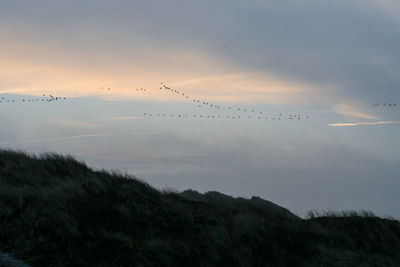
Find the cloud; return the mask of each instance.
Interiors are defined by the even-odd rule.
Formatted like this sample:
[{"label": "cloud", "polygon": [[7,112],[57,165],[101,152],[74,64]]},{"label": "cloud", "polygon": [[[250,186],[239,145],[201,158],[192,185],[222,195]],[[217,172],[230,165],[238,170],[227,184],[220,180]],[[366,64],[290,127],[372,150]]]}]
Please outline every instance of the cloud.
[{"label": "cloud", "polygon": [[[85,54],[69,55],[69,52],[59,51],[50,47],[45,52],[40,45],[33,43],[28,47],[18,45],[19,40],[15,46],[13,42],[7,42],[2,45],[9,48],[0,51],[0,56],[4,59],[0,63],[0,69],[7,70],[0,74],[0,80],[5,84],[7,93],[30,94],[28,95],[55,94],[71,97],[94,95],[110,100],[135,99],[150,99],[162,101],[182,101],[183,99],[171,94],[158,90],[161,80],[176,89],[184,91],[192,97],[200,97],[212,101],[228,102],[232,101],[239,102],[247,101],[280,104],[296,103],[306,101],[310,95],[317,99],[320,88],[297,80],[285,80],[266,72],[258,71],[248,72],[238,67],[233,67],[219,59],[213,58],[209,55],[189,50],[178,51],[166,48],[162,51],[149,51],[145,48],[142,53],[157,54],[158,58],[141,61],[134,57],[120,61],[104,58],[100,55],[95,65],[81,61],[85,59],[90,63],[90,58],[98,55]],[[135,90],[137,88],[146,88],[145,92]],[[159,67],[164,65],[168,61],[168,68]],[[24,44],[30,40],[23,40]],[[111,70],[108,65],[114,66]],[[110,87],[112,90],[103,90]]]},{"label": "cloud", "polygon": [[379,121],[375,122],[361,122],[343,123],[333,123],[329,124],[329,126],[334,127],[338,127],[355,126],[372,125],[381,125],[396,124],[400,122],[400,121]]},{"label": "cloud", "polygon": [[65,127],[84,128],[98,128],[103,126],[105,125],[101,122],[112,121],[118,121],[135,120],[139,118],[136,116],[119,116],[117,117],[107,117],[89,120],[85,121],[81,120],[61,119],[51,120],[52,122]]},{"label": "cloud", "polygon": [[73,120],[69,120],[66,119],[62,120],[56,120],[53,122],[62,126],[70,127],[85,128],[96,128],[101,127],[101,124],[98,123],[93,121],[89,121]]},{"label": "cloud", "polygon": [[[376,6],[380,8],[390,16],[394,18],[400,22],[400,5],[399,1],[395,0],[369,0],[370,4]],[[363,2],[365,1],[360,1]]]},{"label": "cloud", "polygon": [[[265,72],[253,72],[246,72],[228,73],[220,75],[203,76],[188,80],[179,80],[170,84],[171,88],[187,90],[197,96],[203,96],[214,101],[227,102],[258,102],[274,104],[288,104],[305,103],[312,94],[316,100],[318,94],[316,94],[320,89],[311,84],[302,83],[301,81],[296,81],[284,80]],[[323,99],[323,96],[318,99]]]},{"label": "cloud", "polygon": [[119,117],[114,117],[103,119],[106,120],[113,120],[117,121],[130,120],[135,120],[139,118],[136,116],[121,116]]},{"label": "cloud", "polygon": [[62,141],[78,139],[85,138],[95,137],[112,136],[117,134],[105,133],[96,133],[94,134],[86,134],[73,136],[69,136],[56,138],[38,139],[32,140],[10,141],[6,141],[0,142],[0,145],[21,144],[32,143],[34,143],[51,142]]},{"label": "cloud", "polygon": [[341,103],[334,106],[333,109],[336,113],[346,116],[351,117],[374,120],[379,119],[379,117],[367,114],[356,107],[356,104],[352,105],[345,103]]},{"label": "cloud", "polygon": [[[71,95],[102,94],[98,89],[102,86],[112,86],[112,92],[103,97],[118,98],[130,97],[174,100],[154,93],[136,95],[131,92],[137,87],[156,88],[161,80],[201,94],[208,94],[215,99],[246,99],[282,103],[322,101],[351,98],[369,102],[383,96],[398,97],[400,77],[393,74],[393,70],[400,70],[400,54],[397,49],[400,45],[400,30],[392,15],[376,7],[379,0],[366,2],[357,0],[320,2],[313,0],[292,1],[286,2],[250,0],[245,2],[239,1],[170,1],[166,3],[160,1],[89,1],[79,4],[75,1],[57,2],[42,1],[41,5],[25,1],[6,1],[2,4],[1,23],[6,26],[0,29],[3,50],[0,79],[14,91],[34,92],[43,88],[52,88]],[[373,63],[373,58],[379,58],[386,66]],[[237,74],[235,83],[229,80],[231,73]]]}]

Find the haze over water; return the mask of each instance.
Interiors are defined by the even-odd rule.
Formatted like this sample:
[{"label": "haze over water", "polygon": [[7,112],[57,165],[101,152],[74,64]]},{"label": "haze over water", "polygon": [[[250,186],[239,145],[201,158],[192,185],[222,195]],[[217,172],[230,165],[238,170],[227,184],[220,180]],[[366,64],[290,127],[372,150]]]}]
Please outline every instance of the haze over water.
[{"label": "haze over water", "polygon": [[349,0],[345,2],[304,0],[298,1],[134,1],[5,1],[0,4],[0,42],[0,147],[4,149],[19,149],[34,153],[49,152],[68,153],[96,168],[109,170],[118,169],[142,179],[159,188],[193,189],[201,191],[215,190],[236,196],[248,197],[256,195],[286,207],[300,215],[311,209],[325,210],[364,209],[399,217],[400,161],[400,49],[400,5],[395,1],[370,0],[364,1]]}]

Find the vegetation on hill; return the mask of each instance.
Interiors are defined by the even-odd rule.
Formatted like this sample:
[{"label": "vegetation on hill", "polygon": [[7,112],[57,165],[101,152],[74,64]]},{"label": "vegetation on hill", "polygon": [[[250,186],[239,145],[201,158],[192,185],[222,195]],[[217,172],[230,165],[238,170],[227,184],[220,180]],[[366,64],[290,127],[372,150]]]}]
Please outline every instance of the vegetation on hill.
[{"label": "vegetation on hill", "polygon": [[216,192],[200,193],[190,190],[182,192],[162,192],[135,178],[117,173],[93,170],[69,156],[46,154],[39,157],[11,151],[0,151],[0,253],[18,259],[31,266],[400,266],[400,223],[393,219],[382,219],[371,213],[317,214],[313,213],[306,219],[300,218],[286,209],[258,197],[249,199],[235,198]]}]

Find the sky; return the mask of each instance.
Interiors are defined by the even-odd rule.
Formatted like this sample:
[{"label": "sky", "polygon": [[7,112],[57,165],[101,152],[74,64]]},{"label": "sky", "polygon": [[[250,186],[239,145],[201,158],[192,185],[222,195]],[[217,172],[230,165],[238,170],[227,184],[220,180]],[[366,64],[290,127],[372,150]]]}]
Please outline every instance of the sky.
[{"label": "sky", "polygon": [[[288,208],[296,214],[303,215],[309,210],[332,210],[367,209],[379,214],[400,217],[399,196],[400,178],[400,4],[393,0],[349,0],[345,1],[287,0],[213,1],[175,0],[117,1],[3,0],[0,5],[0,148],[22,150],[32,153],[54,152],[72,155],[96,169],[119,170],[144,180],[157,188],[183,190],[189,188],[203,192],[214,190],[238,197],[260,196]],[[52,102],[50,95],[63,98]]]}]

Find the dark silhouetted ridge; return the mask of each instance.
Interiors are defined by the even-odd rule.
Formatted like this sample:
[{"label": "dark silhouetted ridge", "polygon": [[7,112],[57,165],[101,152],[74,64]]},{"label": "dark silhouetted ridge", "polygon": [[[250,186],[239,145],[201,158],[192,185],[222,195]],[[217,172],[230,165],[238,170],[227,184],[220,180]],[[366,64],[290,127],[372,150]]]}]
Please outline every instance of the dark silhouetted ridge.
[{"label": "dark silhouetted ridge", "polygon": [[400,266],[400,224],[397,220],[380,218],[369,212],[326,213],[322,214],[310,213],[309,219],[302,219],[289,211],[269,201],[256,197],[249,199],[235,198],[216,192],[201,193],[191,190],[180,192],[162,192],[135,178],[115,172],[95,171],[70,156],[51,154],[36,156],[10,151],[0,151],[0,264],[40,266]]}]

